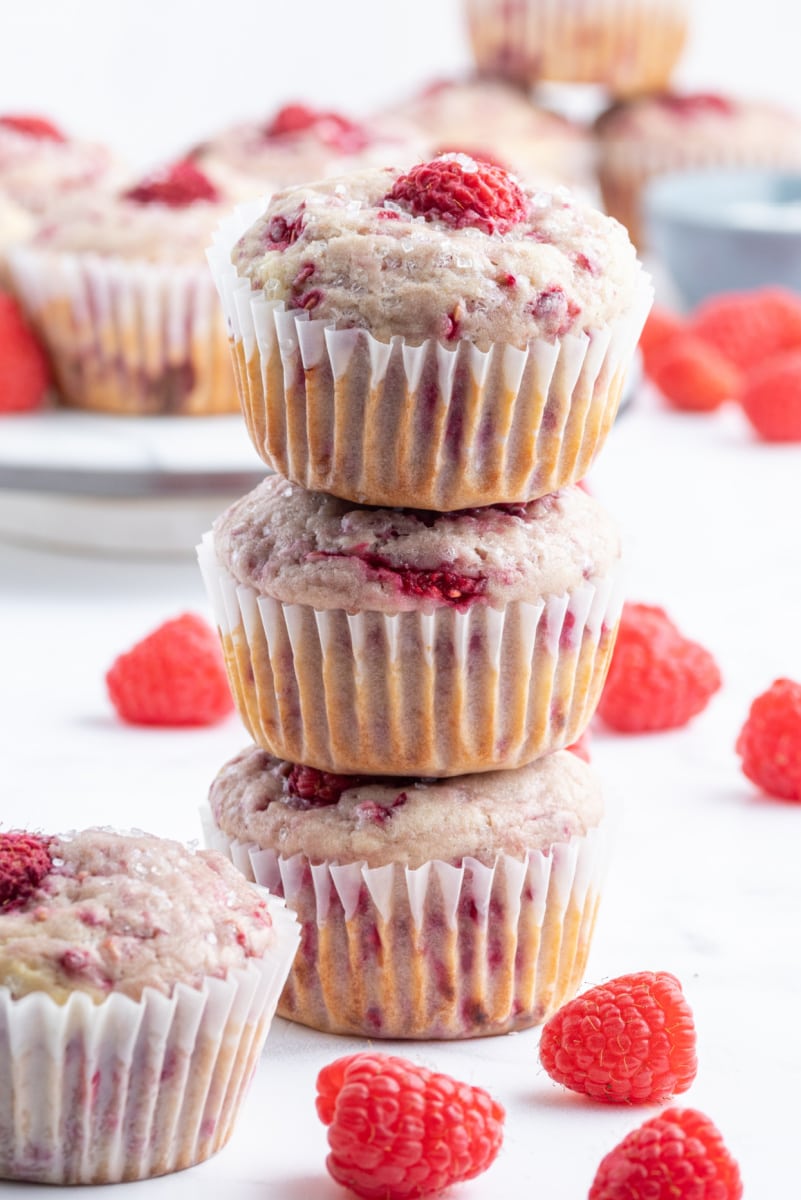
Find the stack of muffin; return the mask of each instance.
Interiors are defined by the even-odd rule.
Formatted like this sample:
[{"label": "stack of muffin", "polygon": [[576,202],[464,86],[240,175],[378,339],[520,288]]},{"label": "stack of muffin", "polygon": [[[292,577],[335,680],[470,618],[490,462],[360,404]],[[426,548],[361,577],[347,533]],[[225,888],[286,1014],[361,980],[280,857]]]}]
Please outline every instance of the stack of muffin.
[{"label": "stack of muffin", "polygon": [[274,473],[221,516],[199,550],[240,714],[255,742],[221,770],[210,794],[209,836],[246,874],[284,896],[301,917],[303,940],[278,1011],[320,1030],[393,1038],[448,1038],[500,1033],[538,1023],[574,992],[581,981],[595,917],[607,834],[600,788],[591,768],[564,748],[579,738],[594,712],[610,656],[621,604],[618,534],[598,503],[579,487],[614,418],[623,381],[651,300],[650,285],[622,226],[567,196],[529,190],[499,167],[450,154],[408,170],[370,169],[277,193],[260,216],[241,211],[220,231],[209,257],[229,324],[240,395],[252,441]]}]

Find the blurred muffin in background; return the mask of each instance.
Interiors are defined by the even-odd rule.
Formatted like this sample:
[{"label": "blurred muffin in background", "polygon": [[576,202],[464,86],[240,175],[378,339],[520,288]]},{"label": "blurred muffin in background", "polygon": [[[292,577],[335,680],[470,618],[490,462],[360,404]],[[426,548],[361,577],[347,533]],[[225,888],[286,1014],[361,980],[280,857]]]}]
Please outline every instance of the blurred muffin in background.
[{"label": "blurred muffin in background", "polygon": [[584,126],[533,102],[522,89],[500,80],[472,79],[438,81],[381,115],[378,120],[390,131],[394,122],[414,127],[430,142],[430,155],[458,152],[499,165],[512,172],[525,182],[538,186],[590,186],[593,169],[593,143],[591,134]]},{"label": "blurred muffin in background", "polygon": [[464,10],[475,61],[480,71],[528,85],[544,81],[599,84],[618,97],[665,87],[684,46],[689,14],[689,0],[496,0],[464,0]]},{"label": "blurred muffin in background", "polygon": [[31,234],[35,226],[35,217],[0,190],[0,290],[12,290],[12,278],[6,262],[7,251],[13,246],[25,241]]},{"label": "blurred muffin in background", "polygon": [[102,144],[71,138],[47,118],[36,115],[0,114],[0,192],[23,207],[35,213],[43,213],[51,206],[78,192],[101,187],[111,187],[122,178],[122,167],[108,148]]},{"label": "blurred muffin in background", "polygon": [[51,213],[39,224],[27,244],[13,248],[8,257],[14,286],[49,352],[61,398],[70,406],[126,414],[205,414],[237,411],[239,407],[229,352],[227,331],[205,260],[205,249],[216,226],[238,197],[226,194],[194,164],[183,159],[122,192],[82,194]]},{"label": "blurred muffin in background", "polygon": [[728,166],[768,166],[801,168],[801,115],[777,105],[754,99],[738,99],[715,94],[665,92],[615,104],[596,120],[599,183],[606,211],[626,225],[633,240],[641,246],[645,239],[641,208],[643,190],[652,178],[670,171]]},{"label": "blurred muffin in background", "polygon": [[223,130],[189,152],[189,156],[201,170],[224,182],[233,173],[239,190],[249,179],[254,196],[367,166],[408,165],[421,157],[425,141],[411,128],[398,126],[390,130],[373,123],[357,121],[339,112],[315,109],[302,103],[288,103],[268,119],[245,121]]}]

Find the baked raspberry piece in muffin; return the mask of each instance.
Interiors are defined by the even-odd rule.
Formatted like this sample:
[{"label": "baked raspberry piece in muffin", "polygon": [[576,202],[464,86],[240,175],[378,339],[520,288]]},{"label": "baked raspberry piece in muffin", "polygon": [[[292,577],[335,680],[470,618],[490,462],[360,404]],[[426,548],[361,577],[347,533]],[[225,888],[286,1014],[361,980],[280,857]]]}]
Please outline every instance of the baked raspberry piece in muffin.
[{"label": "baked raspberry piece in muffin", "polygon": [[103,828],[51,837],[22,831],[0,833],[0,1078],[0,1177],[54,1184],[108,1183],[163,1174],[204,1161],[227,1141],[263,1044],[298,941],[298,924],[279,900],[247,883],[220,853],[190,851],[178,843],[141,833],[119,834]]},{"label": "baked raspberry piece in muffin", "polygon": [[280,760],[252,745],[223,767],[210,789],[207,841],[227,853],[246,875],[267,885],[297,911],[303,927],[301,945],[279,1005],[282,1016],[331,1032],[390,1038],[460,1038],[502,1033],[536,1024],[573,995],[582,979],[596,914],[609,839],[600,787],[592,770],[570,753],[558,752],[519,769],[435,780],[332,775]]},{"label": "baked raspberry piece in muffin", "polygon": [[238,411],[239,405],[224,323],[204,259],[204,247],[223,214],[229,211],[234,200],[191,162],[180,161],[116,193],[80,196],[43,221],[27,244],[9,254],[14,284],[50,353],[62,400],[75,407],[130,414],[203,414]]},{"label": "baked raspberry piece in muffin", "polygon": [[230,325],[240,393],[254,446],[269,465],[298,484],[364,503],[446,509],[529,500],[583,477],[605,439],[651,298],[650,285],[622,226],[564,194],[536,192],[496,166],[459,155],[448,155],[409,169],[372,169],[277,193],[256,223],[222,229],[210,257]]},{"label": "baked raspberry piece in muffin", "polygon": [[435,776],[517,766],[575,741],[589,722],[603,684],[620,612],[618,535],[600,504],[576,486],[523,505],[493,506],[451,513],[360,507],[272,476],[226,511],[200,547],[200,560],[221,635],[230,681],[239,712],[254,740],[278,756],[328,771]]}]

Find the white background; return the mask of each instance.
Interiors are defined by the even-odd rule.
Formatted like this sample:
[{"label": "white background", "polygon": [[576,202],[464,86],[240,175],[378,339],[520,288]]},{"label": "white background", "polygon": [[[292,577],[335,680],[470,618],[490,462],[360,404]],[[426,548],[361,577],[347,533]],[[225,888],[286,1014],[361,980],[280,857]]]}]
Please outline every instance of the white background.
[{"label": "white background", "polygon": [[[407,95],[418,84],[466,69],[470,62],[460,0],[182,0],[0,0],[0,111],[48,112],[71,132],[108,141],[136,163],[146,164],[169,156],[235,118],[267,114],[286,100],[301,99],[358,113]],[[801,108],[801,81],[796,33],[797,7],[794,0],[760,0],[759,4],[714,0],[693,0],[690,39],[676,79],[693,87],[769,97]]]}]

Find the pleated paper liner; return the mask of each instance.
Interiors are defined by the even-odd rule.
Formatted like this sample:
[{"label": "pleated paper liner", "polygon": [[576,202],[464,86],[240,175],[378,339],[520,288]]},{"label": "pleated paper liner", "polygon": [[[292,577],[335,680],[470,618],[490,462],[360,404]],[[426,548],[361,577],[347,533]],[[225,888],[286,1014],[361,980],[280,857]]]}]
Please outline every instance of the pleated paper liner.
[{"label": "pleated paper liner", "polygon": [[602,85],[616,97],[666,89],[686,41],[690,6],[686,0],[592,0],[592,4],[548,0],[525,0],[513,5],[500,0],[463,0],[469,38],[477,68],[485,73],[529,86],[542,81]]},{"label": "pleated paper liner", "polygon": [[227,331],[213,284],[203,266],[155,264],[89,254],[71,254],[18,246],[10,251],[8,261],[15,288],[50,356],[59,393],[65,403],[78,408],[128,414],[209,414],[238,412],[240,407],[230,356]]},{"label": "pleated paper liner", "polygon": [[187,1168],[208,1158],[226,1144],[256,1067],[298,943],[299,924],[281,899],[268,897],[269,910],[278,935],[277,945],[261,960],[252,960],[244,969],[229,971],[225,979],[207,977],[200,989],[178,983],[170,997],[148,987],[139,1001],[114,992],[97,1005],[86,994],[75,992],[61,1005],[41,991],[14,1000],[7,989],[0,986],[0,1178],[55,1184],[97,1184],[142,1179]]},{"label": "pleated paper liner", "polygon": [[197,552],[222,642],[230,682],[241,718],[254,740],[277,757],[338,773],[397,774],[434,777],[518,766],[576,741],[596,709],[610,660],[623,599],[621,571],[587,582],[568,594],[543,598],[539,603],[511,602],[503,610],[476,603],[463,612],[445,605],[430,613],[415,611],[398,613],[322,611],[300,604],[284,604],[236,582],[218,560],[210,533]]},{"label": "pleated paper liner", "polygon": [[396,863],[372,869],[362,863],[311,862],[303,853],[284,859],[276,851],[229,839],[215,824],[208,807],[203,812],[207,844],[227,854],[244,874],[283,896],[302,922],[301,947],[278,1006],[280,1015],[319,1030],[377,1038],[408,1039],[454,1039],[500,1034],[539,1024],[577,992],[583,978],[595,923],[610,842],[609,817],[585,834],[518,859],[503,854],[490,866],[468,857],[458,866],[436,860],[412,870]]},{"label": "pleated paper liner", "polygon": [[464,338],[452,349],[432,339],[414,347],[399,336],[383,343],[361,328],[336,330],[330,321],[311,319],[307,311],[289,310],[237,276],[229,257],[232,246],[258,215],[257,206],[244,206],[219,229],[208,256],[229,326],[238,387],[251,440],[262,459],[280,474],[306,488],[373,505],[414,507],[440,511],[530,500],[583,478],[603,445],[617,411],[626,374],[653,297],[650,281],[643,272],[630,311],[606,327],[552,341],[534,340],[524,349],[498,342],[483,352]]}]

